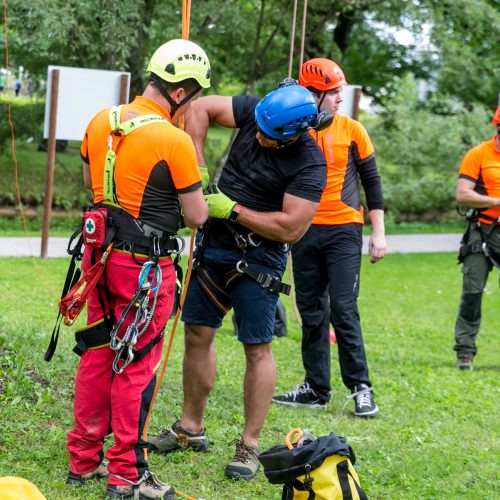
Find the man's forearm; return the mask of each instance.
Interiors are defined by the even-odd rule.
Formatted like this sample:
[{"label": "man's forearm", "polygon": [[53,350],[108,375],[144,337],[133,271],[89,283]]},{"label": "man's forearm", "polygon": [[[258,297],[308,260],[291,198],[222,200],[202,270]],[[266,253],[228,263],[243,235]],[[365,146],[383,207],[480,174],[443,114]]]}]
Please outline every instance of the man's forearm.
[{"label": "man's forearm", "polygon": [[296,218],[283,212],[260,212],[242,207],[237,220],[238,223],[265,238],[270,240],[293,244],[299,240],[308,228],[311,223],[297,223]]},{"label": "man's forearm", "polygon": [[485,195],[480,194],[472,191],[473,192],[461,193],[457,193],[456,200],[461,204],[467,207],[472,208],[476,208],[480,209],[484,208],[488,208],[496,206],[500,206],[500,198],[496,198]]},{"label": "man's forearm", "polygon": [[369,211],[369,215],[372,227],[372,233],[381,234],[385,234],[384,215],[384,210],[376,209]]}]

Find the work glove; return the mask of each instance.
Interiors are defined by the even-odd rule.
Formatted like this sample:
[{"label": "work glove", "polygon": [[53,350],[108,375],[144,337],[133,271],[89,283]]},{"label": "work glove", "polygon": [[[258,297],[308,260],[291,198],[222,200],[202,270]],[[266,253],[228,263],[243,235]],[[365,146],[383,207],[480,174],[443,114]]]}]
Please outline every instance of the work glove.
[{"label": "work glove", "polygon": [[204,197],[209,209],[209,216],[214,218],[227,219],[229,218],[233,209],[238,203],[232,200],[218,189],[217,184],[212,184],[205,191]]},{"label": "work glove", "polygon": [[209,184],[210,180],[209,170],[207,166],[205,165],[199,165],[199,170],[202,182],[202,189],[204,192],[207,188]]}]

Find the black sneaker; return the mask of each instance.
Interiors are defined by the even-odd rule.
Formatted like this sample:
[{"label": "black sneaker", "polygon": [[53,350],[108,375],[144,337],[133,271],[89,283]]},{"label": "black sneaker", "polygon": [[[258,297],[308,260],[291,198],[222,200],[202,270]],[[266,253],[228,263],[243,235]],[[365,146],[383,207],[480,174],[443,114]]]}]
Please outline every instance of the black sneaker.
[{"label": "black sneaker", "polygon": [[373,393],[373,389],[365,384],[360,384],[359,386],[355,386],[352,390],[352,394],[347,397],[344,406],[344,408],[351,399],[354,399],[355,405],[355,410],[354,415],[360,417],[374,417],[379,413],[379,409],[374,399]]},{"label": "black sneaker", "polygon": [[70,471],[65,481],[67,485],[75,486],[78,487],[82,486],[85,481],[92,480],[96,479],[97,480],[109,477],[109,473],[107,467],[108,462],[105,460],[103,460],[96,469],[86,474],[76,474]]},{"label": "black sneaker", "polygon": [[164,430],[163,432],[156,436],[149,436],[147,440],[148,450],[165,453],[169,453],[178,450],[185,451],[188,449],[195,451],[205,452],[208,448],[208,443],[204,431],[197,433],[193,433],[183,428],[177,420],[172,426]]},{"label": "black sneaker", "polygon": [[470,371],[473,369],[472,362],[472,357],[468,355],[462,355],[458,357],[456,366],[459,370],[466,371]]},{"label": "black sneaker", "polygon": [[225,476],[231,479],[240,479],[249,480],[254,478],[259,468],[260,463],[258,458],[259,452],[258,448],[256,446],[244,443],[243,438],[236,441],[236,452],[232,462],[227,465],[225,469]]},{"label": "black sneaker", "polygon": [[301,383],[301,385],[282,395],[275,396],[272,398],[273,402],[284,405],[305,407],[310,408],[323,408],[327,406],[327,401],[321,399],[311,387],[308,382]]}]

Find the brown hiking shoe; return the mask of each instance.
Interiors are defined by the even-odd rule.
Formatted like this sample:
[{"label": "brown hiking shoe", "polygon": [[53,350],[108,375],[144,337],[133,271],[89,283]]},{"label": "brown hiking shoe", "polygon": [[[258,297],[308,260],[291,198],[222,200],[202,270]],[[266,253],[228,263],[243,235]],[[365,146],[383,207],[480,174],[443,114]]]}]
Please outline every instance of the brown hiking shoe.
[{"label": "brown hiking shoe", "polygon": [[195,451],[205,452],[208,448],[208,443],[204,431],[197,433],[193,433],[185,429],[181,426],[179,421],[177,421],[171,426],[158,435],[147,436],[148,450],[165,453],[169,453],[176,450],[186,451],[188,449]]},{"label": "brown hiking shoe", "polygon": [[260,464],[258,459],[259,451],[256,446],[244,443],[243,438],[236,441],[236,452],[233,461],[226,466],[225,471],[226,478],[235,479],[240,479],[249,480],[255,477]]},{"label": "brown hiking shoe", "polygon": [[65,482],[69,485],[78,487],[82,486],[84,482],[90,480],[95,479],[100,480],[98,479],[109,478],[109,473],[107,467],[107,461],[103,460],[96,469],[86,474],[76,474],[70,471],[67,477]]},{"label": "brown hiking shoe", "polygon": [[473,369],[472,362],[472,356],[463,355],[458,357],[456,365],[459,370],[466,371],[470,371]]},{"label": "brown hiking shoe", "polygon": [[154,474],[150,474],[147,478],[138,485],[108,485],[106,493],[105,499],[118,500],[130,500],[134,499],[145,500],[176,500],[176,493],[174,488],[158,480]]}]

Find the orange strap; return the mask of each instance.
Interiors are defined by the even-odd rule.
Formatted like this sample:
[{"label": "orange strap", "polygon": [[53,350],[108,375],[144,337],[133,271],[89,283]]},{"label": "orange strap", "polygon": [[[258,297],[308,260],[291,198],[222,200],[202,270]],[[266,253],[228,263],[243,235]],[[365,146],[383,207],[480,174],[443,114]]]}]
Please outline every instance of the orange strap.
[{"label": "orange strap", "polygon": [[[59,309],[64,319],[65,326],[72,326],[85,305],[88,297],[97,284],[103,272],[107,258],[112,250],[113,243],[110,243],[100,260],[93,265],[69,291],[59,302]],[[76,293],[82,288],[81,293]]]}]

